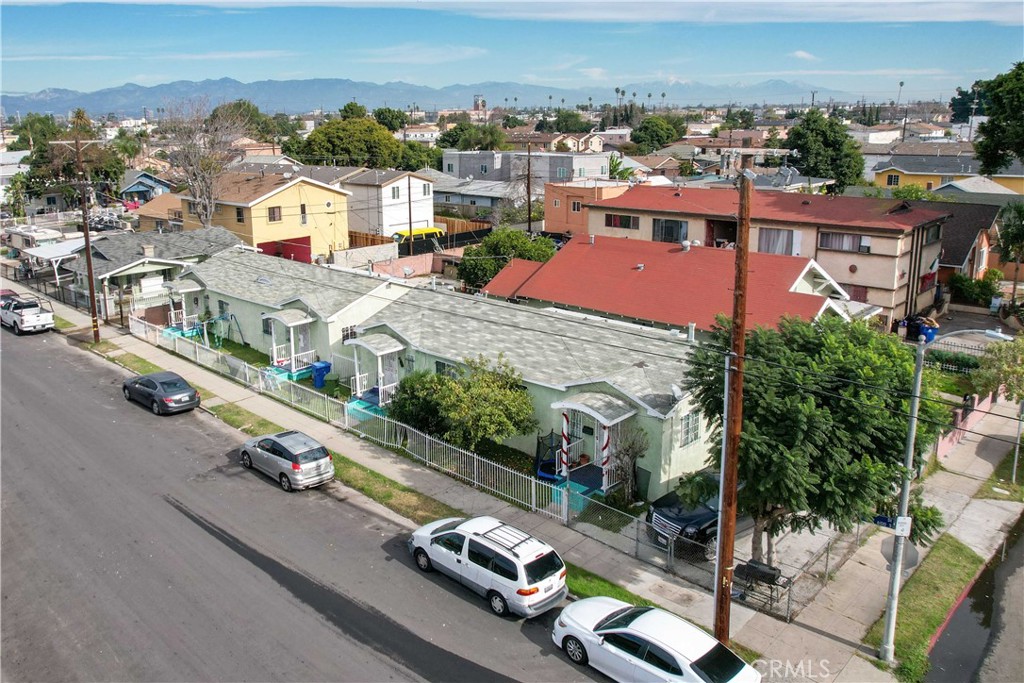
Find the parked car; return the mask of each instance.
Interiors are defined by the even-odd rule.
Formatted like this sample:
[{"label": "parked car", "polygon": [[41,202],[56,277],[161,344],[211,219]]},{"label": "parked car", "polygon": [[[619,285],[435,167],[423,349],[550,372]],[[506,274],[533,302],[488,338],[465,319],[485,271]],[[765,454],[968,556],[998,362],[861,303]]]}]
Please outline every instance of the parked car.
[{"label": "parked car", "polygon": [[5,289],[0,289],[0,306],[8,300],[17,296],[18,296],[14,290],[3,288]]},{"label": "parked car", "polygon": [[185,379],[173,372],[163,371],[126,379],[123,383],[123,394],[127,400],[134,400],[150,407],[153,413],[158,415],[181,412],[196,409],[200,404],[200,395]]},{"label": "parked car", "polygon": [[553,642],[577,665],[590,665],[615,680],[622,682],[678,681],[716,683],[759,683],[761,674],[726,647],[696,626],[669,612],[653,607],[637,607],[611,597],[592,597],[573,602],[563,609],[556,621],[552,633]]},{"label": "parked car", "polygon": [[18,336],[24,332],[48,330],[54,328],[55,322],[51,303],[33,296],[6,296],[0,303],[0,325],[11,327]]},{"label": "parked car", "polygon": [[287,492],[318,486],[333,480],[335,472],[332,458],[328,450],[313,438],[301,432],[295,431],[285,431],[275,434],[256,437],[245,442],[241,449],[241,463],[247,469],[254,468],[277,480],[283,490]]},{"label": "parked car", "polygon": [[[659,547],[667,548],[669,544],[673,544],[677,553],[692,551],[691,554],[701,554],[706,561],[713,562],[717,555],[717,543],[719,504],[718,494],[715,493],[696,505],[684,505],[676,491],[671,491],[652,503],[646,515],[648,538]],[[744,531],[752,527],[753,523],[751,517],[737,517],[737,531]],[[707,472],[704,476],[717,481],[717,473]]]},{"label": "parked car", "polygon": [[567,595],[565,563],[551,546],[521,530],[487,515],[470,519],[451,518],[435,521],[416,530],[407,542],[419,570],[426,572],[436,569],[486,598],[492,611],[500,617],[511,613],[525,617],[533,617],[558,605]]}]

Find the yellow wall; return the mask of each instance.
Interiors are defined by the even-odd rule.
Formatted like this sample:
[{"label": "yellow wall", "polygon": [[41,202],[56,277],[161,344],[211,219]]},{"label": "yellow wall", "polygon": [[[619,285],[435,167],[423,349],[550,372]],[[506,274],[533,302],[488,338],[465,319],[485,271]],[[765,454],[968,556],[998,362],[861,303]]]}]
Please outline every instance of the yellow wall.
[{"label": "yellow wall", "polygon": [[[909,174],[895,169],[891,169],[876,174],[874,183],[878,186],[888,189],[894,189],[911,185],[917,185],[923,188],[929,188],[928,183],[932,184],[930,189],[937,189],[940,185],[944,184],[942,175],[934,174]],[[1019,194],[1024,194],[1024,178],[1009,176],[988,176],[992,181]],[[953,181],[957,181],[976,176],[978,174],[954,174],[945,178],[952,177]],[[895,175],[899,177],[899,186],[887,186],[888,175]]]},{"label": "yellow wall", "polygon": [[[348,197],[343,193],[307,183],[300,182],[270,196],[252,207],[242,207],[242,221],[238,222],[235,205],[217,205],[211,224],[227,229],[251,246],[266,242],[309,237],[312,256],[322,255],[327,256],[332,252],[349,248],[348,225]],[[194,230],[202,227],[196,216],[188,214],[188,201],[183,199],[182,206],[184,217],[183,230]],[[270,210],[274,207],[281,207],[281,221],[268,221]],[[303,225],[300,208],[303,203],[306,208],[306,219]]]}]

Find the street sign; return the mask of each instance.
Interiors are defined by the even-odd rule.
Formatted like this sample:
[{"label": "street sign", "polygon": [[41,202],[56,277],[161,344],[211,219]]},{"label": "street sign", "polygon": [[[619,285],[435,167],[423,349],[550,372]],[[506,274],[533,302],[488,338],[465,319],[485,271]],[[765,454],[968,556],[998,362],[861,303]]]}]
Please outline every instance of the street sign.
[{"label": "street sign", "polygon": [[[916,566],[920,560],[920,554],[914,545],[908,540],[904,542],[904,554],[902,566],[903,570],[907,570]],[[888,562],[892,562],[894,553],[895,535],[891,535],[882,540],[881,545],[881,553]]]},{"label": "street sign", "polygon": [[902,516],[897,518],[894,527],[896,536],[909,537],[911,529],[912,518],[908,516]]},{"label": "street sign", "polygon": [[896,529],[896,518],[890,517],[883,515],[878,515],[873,518],[874,524],[884,527],[892,529]]}]

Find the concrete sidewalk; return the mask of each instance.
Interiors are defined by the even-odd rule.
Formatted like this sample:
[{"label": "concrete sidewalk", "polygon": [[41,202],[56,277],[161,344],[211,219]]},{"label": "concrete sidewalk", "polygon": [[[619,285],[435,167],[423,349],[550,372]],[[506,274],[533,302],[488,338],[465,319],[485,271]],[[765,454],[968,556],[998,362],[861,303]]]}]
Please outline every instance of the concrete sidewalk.
[{"label": "concrete sidewalk", "polygon": [[[583,535],[553,519],[522,510],[250,390],[226,378],[109,326],[101,327],[102,337],[119,347],[110,357],[127,351],[183,376],[217,396],[213,400],[234,403],[279,425],[302,430],[347,457],[424,494],[472,514],[494,514],[552,542],[568,560],[708,628],[713,624],[713,596],[671,575]],[[884,609],[888,577],[880,547],[887,531],[874,532],[835,573],[835,577],[790,624],[733,602],[731,628],[735,641],[761,653],[765,661],[757,663],[766,681],[893,681],[895,677],[871,664],[874,653],[861,645],[862,637]],[[959,444],[942,465],[947,469],[929,478],[925,484],[927,500],[941,507],[951,533],[987,558],[1003,538],[1004,530],[1021,513],[1022,504],[971,499],[1009,446],[990,437],[970,437]],[[980,431],[1011,441],[1015,435],[1012,406],[1000,404],[981,423]],[[90,316],[55,302],[55,312],[84,330],[91,342]]]}]

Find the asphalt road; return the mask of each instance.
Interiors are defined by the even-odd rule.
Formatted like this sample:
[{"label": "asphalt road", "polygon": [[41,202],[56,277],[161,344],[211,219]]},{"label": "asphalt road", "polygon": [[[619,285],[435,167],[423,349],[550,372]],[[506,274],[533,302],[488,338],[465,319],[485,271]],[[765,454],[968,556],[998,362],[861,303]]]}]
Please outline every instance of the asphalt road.
[{"label": "asphalt road", "polygon": [[122,398],[119,385],[128,372],[69,344],[55,333],[19,337],[0,331],[0,511],[2,530],[2,677],[3,681],[157,680],[366,681],[415,680],[448,681],[588,681],[591,672],[574,668],[549,641],[553,612],[531,621],[494,618],[482,600],[438,574],[420,575],[403,545],[409,530],[337,483],[318,490],[286,494],[270,479],[240,467],[236,453],[242,436],[202,411],[161,418]]}]

